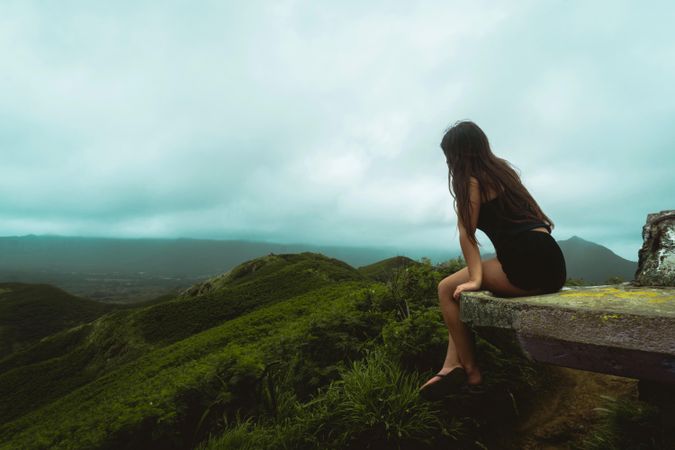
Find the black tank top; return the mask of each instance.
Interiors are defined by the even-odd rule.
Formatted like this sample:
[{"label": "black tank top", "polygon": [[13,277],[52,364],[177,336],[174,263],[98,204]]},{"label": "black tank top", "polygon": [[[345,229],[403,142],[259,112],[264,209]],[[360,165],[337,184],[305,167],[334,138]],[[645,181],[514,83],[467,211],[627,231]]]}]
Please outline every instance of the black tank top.
[{"label": "black tank top", "polygon": [[514,217],[514,213],[509,213],[505,214],[499,206],[498,197],[494,198],[481,204],[477,226],[477,228],[483,231],[489,238],[492,242],[496,251],[502,247],[503,243],[519,233],[535,228],[542,227],[546,227],[550,234],[551,230],[551,226],[541,221],[532,221],[520,223],[509,220]]}]

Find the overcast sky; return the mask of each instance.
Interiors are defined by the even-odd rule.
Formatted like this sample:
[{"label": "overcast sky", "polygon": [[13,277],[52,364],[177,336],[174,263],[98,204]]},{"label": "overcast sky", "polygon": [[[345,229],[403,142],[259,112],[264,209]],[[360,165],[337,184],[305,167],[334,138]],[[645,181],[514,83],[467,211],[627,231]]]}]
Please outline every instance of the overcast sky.
[{"label": "overcast sky", "polygon": [[[456,221],[447,184],[447,166],[439,145],[445,128],[459,119],[472,119],[487,133],[494,153],[516,165],[526,186],[556,226],[552,235],[560,240],[576,235],[606,246],[627,259],[636,260],[647,213],[675,208],[675,3],[620,1],[452,1],[424,2],[396,1],[1,1],[0,10],[0,235],[48,234],[133,237],[241,238],[288,242],[459,249]],[[493,250],[485,234],[477,233],[485,253]]]}]

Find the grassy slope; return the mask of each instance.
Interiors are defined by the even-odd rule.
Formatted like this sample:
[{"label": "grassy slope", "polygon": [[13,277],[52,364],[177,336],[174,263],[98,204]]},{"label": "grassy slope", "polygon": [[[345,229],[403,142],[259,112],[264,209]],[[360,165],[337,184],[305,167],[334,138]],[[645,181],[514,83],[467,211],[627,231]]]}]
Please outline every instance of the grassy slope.
[{"label": "grassy slope", "polygon": [[114,309],[114,306],[74,296],[53,286],[41,284],[7,283],[0,283],[0,358],[8,355],[59,331],[90,321]]},{"label": "grassy slope", "polygon": [[339,281],[364,279],[362,275],[355,269],[344,262],[315,253],[306,252],[298,254],[268,255],[241,264],[222,276],[213,278],[192,288],[184,295],[175,301],[162,303],[146,310],[136,321],[143,336],[149,342],[171,343],[184,338],[259,307],[286,299],[313,289]]},{"label": "grassy slope", "polygon": [[[105,373],[66,389],[57,396],[10,422],[0,419],[0,448],[161,448],[166,449],[191,448],[204,437],[194,433],[203,412],[212,421],[225,411],[229,413],[240,407],[244,409],[261,401],[260,392],[254,392],[267,363],[287,354],[277,345],[285,340],[309,345],[308,336],[318,341],[318,349],[328,358],[336,356],[331,346],[337,334],[324,335],[310,331],[323,321],[354,317],[352,301],[364,289],[368,290],[381,285],[354,274],[353,268],[317,255],[307,255],[303,258],[278,258],[274,255],[249,262],[226,274],[194,287],[184,295],[171,301],[172,305],[161,311],[177,314],[191,312],[194,318],[200,318],[198,305],[208,305],[219,297],[224,303],[235,293],[252,293],[245,302],[232,302],[237,308],[220,311],[224,318],[234,311],[235,316],[185,338],[179,336],[196,328],[184,327],[179,333],[162,336],[160,327],[143,328],[143,322],[157,319],[149,312],[155,305],[128,311],[117,311],[94,322],[63,331],[44,340],[31,351],[0,362],[0,391],[3,387],[2,362],[7,373],[13,372],[11,363],[25,366],[38,363],[34,375],[40,375],[39,364],[53,363],[55,368],[63,366],[64,358],[50,359],[54,352],[71,359],[76,368],[78,350],[86,342],[93,354],[92,359],[82,365],[90,368],[96,363],[107,363]],[[518,365],[504,367],[503,380],[512,382]],[[495,410],[495,397],[490,395],[477,410]],[[32,390],[49,395],[41,382],[30,378]],[[0,392],[3,402],[20,402],[21,398],[7,398],[11,391]],[[494,423],[501,423],[509,414],[497,413]],[[510,415],[513,395],[504,400]],[[57,375],[46,370],[43,382]],[[499,375],[494,368],[490,380],[497,380]],[[115,356],[135,354],[127,360]],[[64,382],[78,378],[73,372]],[[345,330],[344,324],[339,323],[335,330]],[[323,367],[334,361],[321,361]],[[107,348],[107,355],[96,351]],[[313,282],[321,285],[315,289],[311,288]],[[147,334],[148,328],[159,334]],[[156,337],[151,341],[146,340],[146,336]],[[380,412],[379,401],[374,410]],[[206,319],[202,326],[212,323]],[[338,353],[337,360],[345,359]]]},{"label": "grassy slope", "polygon": [[129,319],[134,311],[115,311],[104,316],[93,322],[60,332],[43,340],[34,346],[0,361],[0,397],[4,399],[0,406],[0,422],[9,421],[29,411],[47,403],[95,379],[102,374],[111,369],[140,356],[151,348],[139,338]]},{"label": "grassy slope", "polygon": [[[65,396],[10,423],[0,427],[1,448],[114,448],[118,445],[142,446],[160,445],[164,448],[181,448],[189,443],[182,442],[190,432],[177,436],[167,436],[163,431],[185,428],[189,431],[194,424],[189,423],[195,415],[194,406],[227,392],[225,404],[248,404],[246,384],[262,372],[267,355],[265,349],[282,335],[301,334],[314,314],[324,315],[327,309],[343,306],[356,291],[372,284],[367,281],[342,281],[257,310],[175,343],[152,351],[87,384]],[[147,441],[133,441],[136,437]]]},{"label": "grassy slope", "polygon": [[340,261],[318,254],[306,252],[301,254],[270,255],[242,263],[231,271],[193,287],[185,296],[140,308],[118,310],[104,316],[91,323],[58,333],[21,352],[17,352],[0,361],[0,397],[4,400],[0,406],[0,422],[9,421],[35,408],[48,403],[89,382],[120,365],[131,361],[149,351],[188,337],[250,311],[341,280],[360,280],[364,278],[354,268]]},{"label": "grassy slope", "polygon": [[359,267],[358,271],[365,276],[371,279],[379,281],[383,281],[390,280],[395,270],[407,267],[413,265],[419,265],[420,263],[410,258],[403,256],[394,257],[382,260],[369,265]]},{"label": "grassy slope", "polygon": [[364,281],[363,276],[344,262],[313,253],[270,255],[242,263],[229,272],[198,285],[175,299],[134,309],[125,308],[105,315],[92,322],[59,332],[25,349],[0,360],[0,396],[3,400],[0,410],[0,423],[9,422],[32,410],[48,404],[126,364],[130,363],[143,355],[252,311],[340,281]]}]

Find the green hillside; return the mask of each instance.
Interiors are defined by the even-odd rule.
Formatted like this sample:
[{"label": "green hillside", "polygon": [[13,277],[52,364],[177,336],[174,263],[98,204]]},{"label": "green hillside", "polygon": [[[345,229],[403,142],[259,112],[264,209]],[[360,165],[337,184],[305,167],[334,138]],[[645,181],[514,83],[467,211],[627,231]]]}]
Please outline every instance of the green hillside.
[{"label": "green hillside", "polygon": [[[60,332],[28,348],[0,359],[0,395],[4,400],[0,406],[0,421],[10,420],[28,410],[47,403],[93,380],[119,365],[130,361],[151,350],[187,337],[217,325],[259,307],[284,300],[338,281],[359,280],[364,279],[354,268],[338,260],[312,253],[268,255],[241,264],[225,274],[195,286],[179,297],[142,307],[115,311],[85,325]],[[24,383],[29,378],[33,383]]]},{"label": "green hillside", "polygon": [[135,320],[144,339],[153,343],[169,343],[189,336],[262,306],[281,301],[311,290],[341,281],[364,280],[363,276],[355,269],[344,262],[315,253],[305,252],[297,254],[272,254],[242,263],[223,275],[208,280],[192,287],[174,301],[161,303],[145,310]]},{"label": "green hillside", "polygon": [[174,298],[110,312],[90,322],[63,330],[0,360],[0,449],[251,449],[274,448],[351,449],[374,448],[424,449],[439,448],[497,448],[507,440],[517,442],[515,407],[524,409],[537,398],[537,392],[547,381],[545,368],[506,354],[474,334],[479,362],[485,374],[486,393],[479,399],[457,394],[439,402],[424,402],[416,390],[437,369],[447,344],[447,332],[436,301],[437,282],[462,266],[459,259],[433,267],[427,259],[392,271],[386,282],[372,280],[344,262],[314,253],[267,255],[244,263],[226,273],[194,286]]},{"label": "green hillside", "polygon": [[373,280],[385,282],[393,277],[394,272],[411,265],[421,264],[420,263],[410,258],[403,256],[396,256],[394,257],[385,259],[369,265],[359,267],[358,271],[365,276]]},{"label": "green hillside", "polygon": [[[133,448],[186,448],[200,416],[211,403],[221,399],[210,420],[217,418],[220,411],[242,409],[252,413],[257,409],[254,390],[268,360],[279,357],[280,338],[297,345],[305,340],[320,319],[331,313],[349,317],[349,299],[370,282],[358,281],[342,281],[295,297],[245,315],[165,347],[158,348],[101,376],[64,396],[1,427],[0,436],[4,448],[120,448],[129,446]],[[287,362],[296,361],[300,378],[297,383],[310,394],[313,389],[327,382],[335,371],[326,370],[324,365],[315,368],[297,363],[303,361],[301,352],[295,355],[288,354]],[[345,342],[327,343],[328,352],[322,354],[322,364],[329,362],[337,364],[357,350],[346,337]],[[370,330],[370,323],[357,323],[352,324],[362,336]]]},{"label": "green hillside", "polygon": [[[244,263],[228,273],[191,288],[181,296],[159,304],[111,312],[90,323],[57,333],[28,350],[3,359],[0,389],[5,409],[0,430],[0,448],[191,448],[216,434],[226,441],[242,434],[241,424],[231,428],[242,417],[256,421],[266,435],[288,421],[301,435],[269,434],[297,449],[295,438],[315,440],[316,448],[330,448],[331,436],[323,435],[334,413],[343,409],[325,402],[341,401],[346,391],[336,391],[339,381],[351,379],[372,394],[360,381],[352,365],[388,348],[389,369],[380,372],[374,365],[369,369],[405,381],[406,396],[398,397],[407,417],[426,418],[439,407],[421,403],[415,392],[444,349],[447,334],[438,311],[428,305],[436,284],[448,271],[425,264],[410,267],[397,278],[402,284],[394,289],[368,279],[347,264],[313,253],[297,255],[271,255]],[[434,441],[447,443],[459,436],[461,424],[450,416],[434,424]],[[514,367],[508,379],[518,381],[520,371]],[[155,325],[159,317],[177,327]],[[260,442],[253,431],[245,440]],[[429,438],[414,432],[413,440]],[[392,403],[392,414],[400,410]],[[214,325],[213,314],[221,318]]]},{"label": "green hillside", "polygon": [[13,352],[26,347],[44,337],[65,329],[90,321],[114,309],[115,307],[75,296],[53,286],[42,284],[0,283],[0,359]]}]

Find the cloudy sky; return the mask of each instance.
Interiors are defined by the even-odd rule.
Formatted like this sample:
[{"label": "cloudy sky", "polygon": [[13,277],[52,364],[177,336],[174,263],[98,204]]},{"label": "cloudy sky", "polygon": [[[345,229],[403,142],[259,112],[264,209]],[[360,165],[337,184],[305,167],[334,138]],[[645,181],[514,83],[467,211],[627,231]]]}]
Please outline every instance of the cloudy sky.
[{"label": "cloudy sky", "polygon": [[[1,1],[0,10],[0,236],[36,234],[137,237],[241,238],[285,242],[459,249],[455,217],[447,184],[447,168],[439,144],[445,128],[459,119],[473,119],[488,135],[494,152],[517,167],[526,186],[556,226],[553,234],[559,241],[575,235],[604,245],[626,258],[636,261],[646,214],[675,207],[675,3],[667,2],[589,1],[283,1]],[[477,233],[485,252],[493,250],[486,236]]]}]

